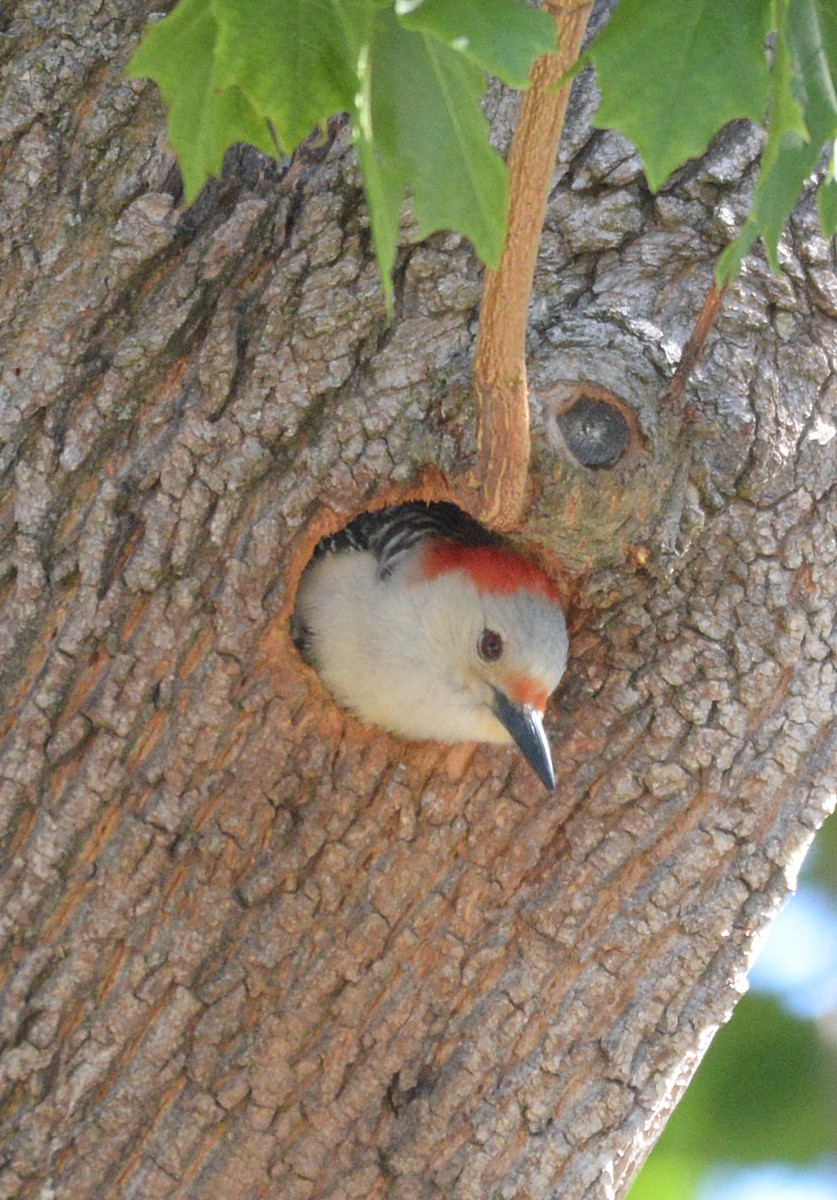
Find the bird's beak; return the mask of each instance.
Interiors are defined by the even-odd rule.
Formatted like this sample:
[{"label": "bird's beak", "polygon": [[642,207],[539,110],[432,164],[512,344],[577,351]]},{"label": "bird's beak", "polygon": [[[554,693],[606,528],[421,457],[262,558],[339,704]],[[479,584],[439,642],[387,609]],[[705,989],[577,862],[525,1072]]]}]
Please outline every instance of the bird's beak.
[{"label": "bird's beak", "polygon": [[549,789],[555,788],[555,777],[550,748],[544,728],[542,714],[536,709],[527,705],[514,703],[501,691],[495,688],[493,710],[496,717],[507,730],[542,783]]}]

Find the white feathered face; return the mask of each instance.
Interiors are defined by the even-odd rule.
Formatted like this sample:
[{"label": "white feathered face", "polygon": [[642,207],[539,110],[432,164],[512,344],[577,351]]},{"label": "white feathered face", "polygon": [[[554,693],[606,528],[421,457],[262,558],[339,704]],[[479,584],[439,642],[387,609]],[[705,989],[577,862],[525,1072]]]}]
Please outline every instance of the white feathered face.
[{"label": "white feathered face", "polygon": [[544,596],[520,590],[508,594],[484,593],[459,576],[434,589],[424,616],[435,662],[447,664],[438,684],[436,703],[441,731],[436,736],[454,740],[451,730],[445,730],[445,712],[456,714],[457,736],[463,740],[515,743],[547,789],[556,786],[552,757],[542,718],[548,699],[564,673],[567,653],[567,634],[563,614],[557,603]]},{"label": "white feathered face", "polygon": [[433,581],[435,586],[419,599],[418,611],[429,642],[435,646],[434,661],[446,664],[446,685],[468,695],[472,711],[481,710],[482,737],[486,740],[511,740],[507,730],[497,725],[496,694],[498,690],[513,704],[543,713],[548,698],[561,679],[566,665],[568,642],[564,617],[559,605],[545,597],[520,590],[509,594],[479,592],[461,573],[452,573],[449,579]]},{"label": "white feathered face", "polygon": [[557,686],[565,670],[568,645],[565,619],[559,606],[541,596],[518,592],[507,596],[482,596],[485,624],[477,642],[476,652],[490,681],[499,686],[515,701],[535,707],[543,711],[548,697]]}]

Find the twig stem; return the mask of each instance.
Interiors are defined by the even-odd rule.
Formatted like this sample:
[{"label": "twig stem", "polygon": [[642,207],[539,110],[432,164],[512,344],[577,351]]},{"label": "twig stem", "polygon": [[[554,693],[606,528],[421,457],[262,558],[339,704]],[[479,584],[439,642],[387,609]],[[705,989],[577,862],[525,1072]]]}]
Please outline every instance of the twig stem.
[{"label": "twig stem", "polygon": [[510,196],[508,230],[501,262],[496,270],[486,272],[474,364],[478,451],[476,477],[470,481],[480,490],[478,516],[498,529],[518,526],[525,510],[530,451],[529,414],[525,356],[525,346],[530,294],[553,169],[571,84],[556,86],[577,59],[592,4],[575,0],[548,0],[546,7],[555,17],[558,52],[540,58],[532,68],[530,89],[524,94],[509,156]]}]

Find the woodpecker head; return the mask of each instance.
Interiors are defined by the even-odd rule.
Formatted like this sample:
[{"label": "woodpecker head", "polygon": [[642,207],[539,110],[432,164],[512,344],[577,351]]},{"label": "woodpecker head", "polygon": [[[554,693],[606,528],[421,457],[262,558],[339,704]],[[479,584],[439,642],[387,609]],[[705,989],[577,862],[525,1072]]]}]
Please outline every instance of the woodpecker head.
[{"label": "woodpecker head", "polygon": [[552,759],[543,726],[543,708],[566,668],[567,631],[557,591],[543,571],[452,505],[414,503],[364,514],[338,533],[320,543],[300,582],[293,622],[295,642],[335,697],[363,719],[407,738],[451,741],[515,742],[544,784],[554,786]]},{"label": "woodpecker head", "polygon": [[551,754],[542,719],[548,698],[564,674],[567,652],[566,626],[555,586],[538,567],[503,545],[471,546],[440,538],[429,540],[417,558],[412,581],[429,643],[435,647],[434,662],[444,664],[446,691],[458,697],[462,735],[478,741],[515,742],[542,782],[551,789],[555,782]]}]

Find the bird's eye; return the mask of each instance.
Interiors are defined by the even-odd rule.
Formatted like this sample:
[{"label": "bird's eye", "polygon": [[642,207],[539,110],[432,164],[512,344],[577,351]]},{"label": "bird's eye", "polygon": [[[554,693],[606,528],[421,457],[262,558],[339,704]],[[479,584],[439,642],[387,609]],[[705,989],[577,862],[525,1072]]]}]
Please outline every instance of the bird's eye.
[{"label": "bird's eye", "polygon": [[484,629],[478,641],[478,651],[480,658],[487,662],[494,662],[501,658],[504,647],[503,640],[500,634],[494,631],[488,629]]}]

